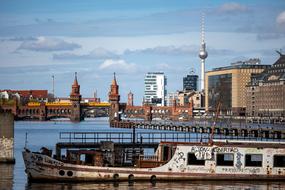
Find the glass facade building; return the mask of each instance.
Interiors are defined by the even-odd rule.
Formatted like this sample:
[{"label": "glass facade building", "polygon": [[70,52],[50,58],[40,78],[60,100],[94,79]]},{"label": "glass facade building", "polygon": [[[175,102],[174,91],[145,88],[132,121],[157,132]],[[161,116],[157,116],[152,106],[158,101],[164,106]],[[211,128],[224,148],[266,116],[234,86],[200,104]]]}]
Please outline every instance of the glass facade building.
[{"label": "glass facade building", "polygon": [[219,75],[209,76],[208,91],[208,109],[214,111],[215,111],[217,106],[220,101],[221,105],[221,110],[224,112],[231,111],[232,105],[232,74],[223,74]]},{"label": "glass facade building", "polygon": [[198,79],[198,75],[188,75],[185,77],[183,77],[183,90],[188,91],[192,91],[190,90],[197,91],[197,85]]},{"label": "glass facade building", "polygon": [[206,72],[205,83],[205,106],[206,112],[211,113],[209,114],[215,113],[218,102],[222,103],[221,104],[221,110],[220,114],[225,115],[241,116],[245,116],[247,104],[246,101],[246,85],[251,81],[251,76],[260,73],[265,69],[269,67],[269,65],[261,65],[258,59],[251,59],[247,61],[242,61],[235,63],[231,64],[230,66],[215,68],[211,71]]}]

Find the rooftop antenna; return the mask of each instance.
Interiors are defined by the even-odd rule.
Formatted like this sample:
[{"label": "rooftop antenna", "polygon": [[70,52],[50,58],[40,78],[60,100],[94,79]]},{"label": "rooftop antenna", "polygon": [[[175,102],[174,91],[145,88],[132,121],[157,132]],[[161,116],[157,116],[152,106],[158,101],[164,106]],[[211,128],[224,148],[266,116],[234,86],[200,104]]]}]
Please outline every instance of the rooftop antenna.
[{"label": "rooftop antenna", "polygon": [[203,11],[201,21],[201,43],[205,43],[205,14]]},{"label": "rooftop antenna", "polygon": [[190,72],[188,72],[192,75],[195,74],[195,70],[192,66],[192,68],[190,68]]}]

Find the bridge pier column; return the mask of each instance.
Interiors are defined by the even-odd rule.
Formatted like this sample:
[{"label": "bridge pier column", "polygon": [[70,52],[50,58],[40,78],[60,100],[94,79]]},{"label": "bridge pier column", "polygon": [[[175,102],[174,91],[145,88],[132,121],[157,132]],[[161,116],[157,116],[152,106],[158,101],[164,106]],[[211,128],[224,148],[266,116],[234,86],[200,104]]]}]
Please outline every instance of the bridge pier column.
[{"label": "bridge pier column", "polygon": [[11,112],[7,112],[0,109],[0,135],[1,133],[0,140],[0,164],[1,162],[6,163],[15,163],[14,152],[14,116]]},{"label": "bridge pier column", "polygon": [[39,113],[40,111],[39,115],[40,114],[39,120],[42,121],[46,121],[47,117],[47,110],[45,105],[42,105],[40,108]]},{"label": "bridge pier column", "polygon": [[81,109],[80,102],[72,102],[73,106],[73,108],[71,112],[70,120],[73,122],[79,122],[83,120],[81,114]]}]

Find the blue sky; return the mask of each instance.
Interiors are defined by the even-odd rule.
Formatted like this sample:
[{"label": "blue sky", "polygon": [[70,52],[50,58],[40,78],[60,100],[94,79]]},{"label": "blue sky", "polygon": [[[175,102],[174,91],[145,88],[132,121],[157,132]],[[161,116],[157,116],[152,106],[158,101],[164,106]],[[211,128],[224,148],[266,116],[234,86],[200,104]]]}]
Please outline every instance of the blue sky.
[{"label": "blue sky", "polygon": [[145,73],[149,71],[164,71],[168,78],[168,91],[173,92],[182,88],[182,78],[193,68],[198,75],[200,71],[200,62],[198,54],[200,44],[201,14],[205,12],[206,41],[209,55],[206,61],[206,70],[210,70],[215,67],[225,66],[235,61],[251,58],[260,58],[263,64],[273,64],[278,57],[274,50],[285,49],[285,0],[270,1],[266,0],[237,1],[211,0],[206,1],[140,0],[86,0],[82,1],[68,0],[31,1],[12,0],[8,1],[0,1],[0,75],[2,79],[0,83],[0,89],[52,89],[52,75],[55,75],[55,92],[57,97],[65,97],[69,95],[74,75],[77,71],[83,97],[91,97],[96,89],[102,100],[107,100],[107,95],[113,72],[117,73],[122,99],[126,100],[127,93],[131,90],[135,95],[135,103],[140,105],[144,89],[143,82]]}]

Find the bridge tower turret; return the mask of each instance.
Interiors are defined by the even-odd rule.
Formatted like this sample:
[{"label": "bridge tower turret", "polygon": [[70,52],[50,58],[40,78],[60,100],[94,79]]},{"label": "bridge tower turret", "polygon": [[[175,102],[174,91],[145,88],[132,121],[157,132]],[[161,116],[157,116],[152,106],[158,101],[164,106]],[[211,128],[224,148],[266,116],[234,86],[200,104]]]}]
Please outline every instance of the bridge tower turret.
[{"label": "bridge tower turret", "polygon": [[70,101],[73,107],[73,109],[71,115],[71,120],[74,121],[80,121],[82,120],[81,113],[80,100],[81,102],[80,85],[78,84],[77,77],[77,72],[75,72],[75,77],[74,81],[72,85],[72,90],[70,96]]},{"label": "bridge tower turret", "polygon": [[133,96],[134,96],[132,92],[130,91],[128,94],[128,100],[127,105],[129,106],[133,106]]},{"label": "bridge tower turret", "polygon": [[114,78],[113,78],[111,86],[110,85],[109,100],[110,104],[111,104],[109,112],[109,121],[118,120],[120,120],[119,111],[120,111],[119,100],[120,102],[119,87],[117,83],[116,78],[115,72],[114,74]]}]

